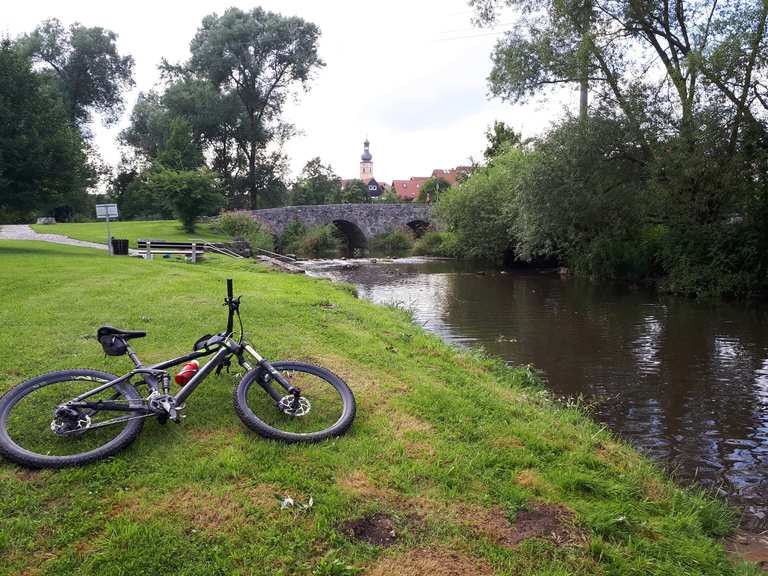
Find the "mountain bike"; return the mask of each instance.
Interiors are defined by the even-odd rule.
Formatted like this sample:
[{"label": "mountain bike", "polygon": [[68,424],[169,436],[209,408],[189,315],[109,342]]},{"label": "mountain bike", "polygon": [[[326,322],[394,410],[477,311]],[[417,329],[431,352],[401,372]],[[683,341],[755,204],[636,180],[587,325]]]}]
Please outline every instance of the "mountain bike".
[{"label": "mountain bike", "polygon": [[[227,296],[224,301],[228,314],[226,330],[213,335],[207,334],[196,341],[191,353],[149,366],[143,365],[129,344],[130,340],[146,336],[145,332],[103,326],[97,330],[97,338],[106,355],[128,356],[136,367],[121,377],[97,370],[81,369],[49,372],[15,386],[0,398],[0,455],[28,468],[57,468],[82,465],[110,456],[129,445],[139,434],[146,419],[154,417],[161,423],[181,421],[186,400],[210,374],[229,367],[233,357],[246,371],[234,390],[234,408],[244,425],[265,437],[291,443],[320,441],[343,434],[350,427],[355,416],[356,406],[352,391],[340,377],[321,367],[297,361],[267,361],[245,340],[240,308],[241,296],[233,297],[232,279],[227,279]],[[184,363],[179,391],[172,394],[169,369]],[[239,340],[233,333],[235,316],[239,324]],[[196,359],[212,356],[202,367]]]}]

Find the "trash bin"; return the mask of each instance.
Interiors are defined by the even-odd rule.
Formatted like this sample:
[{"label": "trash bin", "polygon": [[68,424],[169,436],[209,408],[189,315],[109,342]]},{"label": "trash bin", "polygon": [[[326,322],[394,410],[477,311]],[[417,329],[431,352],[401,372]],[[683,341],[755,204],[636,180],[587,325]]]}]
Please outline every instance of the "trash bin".
[{"label": "trash bin", "polygon": [[129,255],[128,247],[129,239],[123,239],[111,238],[112,247],[112,251],[113,255]]}]

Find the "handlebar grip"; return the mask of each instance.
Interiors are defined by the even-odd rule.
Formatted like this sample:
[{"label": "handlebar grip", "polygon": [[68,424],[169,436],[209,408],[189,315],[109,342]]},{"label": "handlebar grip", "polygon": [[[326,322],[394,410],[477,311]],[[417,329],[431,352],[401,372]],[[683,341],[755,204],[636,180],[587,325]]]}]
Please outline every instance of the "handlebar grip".
[{"label": "handlebar grip", "polygon": [[227,296],[229,300],[233,300],[233,281],[230,277],[226,280],[227,286]]}]

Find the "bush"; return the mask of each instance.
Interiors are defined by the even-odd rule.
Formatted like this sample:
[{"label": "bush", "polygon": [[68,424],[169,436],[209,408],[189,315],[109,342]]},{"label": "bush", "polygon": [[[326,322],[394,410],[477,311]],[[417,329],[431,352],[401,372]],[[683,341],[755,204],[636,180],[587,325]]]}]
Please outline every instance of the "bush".
[{"label": "bush", "polygon": [[514,245],[511,227],[516,214],[518,182],[529,160],[528,153],[519,149],[510,149],[502,155],[496,158],[492,164],[476,170],[470,178],[459,186],[451,188],[442,193],[436,206],[437,219],[461,240],[453,245],[461,248],[460,256],[500,263],[508,249]]},{"label": "bush", "polygon": [[341,244],[336,227],[331,224],[324,226],[306,228],[299,220],[294,220],[286,226],[278,241],[278,248],[284,254],[295,254],[304,258],[333,257],[337,255]]},{"label": "bush", "polygon": [[252,252],[254,255],[256,253],[257,249],[266,250],[271,252],[275,250],[274,236],[267,230],[261,226],[255,223],[254,229],[249,232],[244,238],[248,242]]},{"label": "bush", "polygon": [[219,216],[216,220],[215,225],[216,229],[233,238],[243,240],[248,242],[253,253],[258,249],[272,251],[275,249],[273,234],[262,225],[251,217],[248,213],[240,212],[227,212]]},{"label": "bush", "polygon": [[249,233],[253,232],[254,225],[259,226],[248,213],[235,211],[231,212],[226,212],[220,215],[216,220],[214,226],[217,230],[233,238],[240,239],[245,239]]},{"label": "bush", "polygon": [[371,239],[369,243],[370,252],[374,254],[390,256],[406,254],[412,247],[413,241],[410,235],[406,232],[402,230],[395,230],[390,232],[379,235]]},{"label": "bush", "polygon": [[278,250],[284,254],[298,254],[300,247],[300,243],[306,232],[306,227],[298,220],[294,220],[287,224],[279,238],[278,243]]},{"label": "bush", "polygon": [[185,229],[189,232],[194,232],[196,222],[200,216],[212,214],[222,205],[224,198],[220,190],[216,174],[207,169],[177,171],[161,167],[152,170],[148,183],[148,187],[153,193],[166,196],[170,201],[176,215],[181,221]]},{"label": "bush", "polygon": [[303,257],[333,257],[337,256],[341,243],[335,226],[331,224],[325,226],[315,227],[307,229],[305,234],[301,239],[297,253]]},{"label": "bush", "polygon": [[428,231],[420,238],[416,240],[413,246],[412,253],[416,255],[429,256],[455,257],[460,254],[458,237],[453,233],[441,231]]}]

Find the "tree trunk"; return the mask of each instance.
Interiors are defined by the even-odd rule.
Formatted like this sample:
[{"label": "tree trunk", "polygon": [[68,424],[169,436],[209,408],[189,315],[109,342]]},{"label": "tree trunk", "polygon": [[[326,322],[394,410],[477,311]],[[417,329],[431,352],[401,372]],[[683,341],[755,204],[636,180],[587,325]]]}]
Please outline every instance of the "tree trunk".
[{"label": "tree trunk", "polygon": [[250,205],[252,210],[258,209],[258,193],[256,187],[256,147],[255,143],[251,143],[248,158],[249,166],[248,170],[249,194]]},{"label": "tree trunk", "polygon": [[580,90],[580,97],[579,118],[582,125],[586,124],[588,117],[589,87],[589,78],[591,54],[591,38],[590,34],[592,21],[593,17],[592,12],[592,4],[593,0],[584,0],[583,11],[579,19],[579,31],[581,36],[578,54],[579,64]]}]

